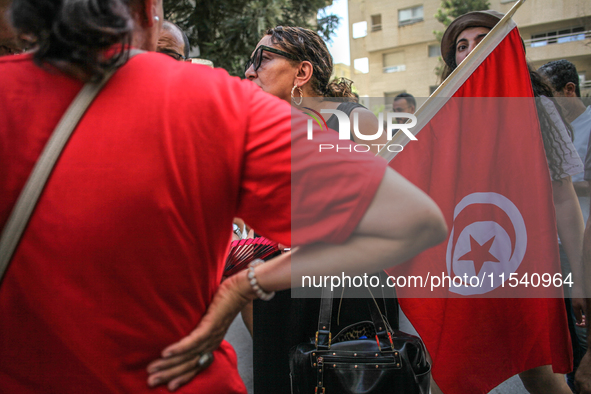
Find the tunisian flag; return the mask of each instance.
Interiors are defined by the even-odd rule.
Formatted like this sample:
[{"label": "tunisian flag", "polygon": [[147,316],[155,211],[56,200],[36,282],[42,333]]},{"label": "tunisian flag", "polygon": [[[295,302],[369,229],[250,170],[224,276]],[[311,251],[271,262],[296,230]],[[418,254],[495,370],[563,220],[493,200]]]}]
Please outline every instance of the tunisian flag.
[{"label": "tunisian flag", "polygon": [[[388,271],[393,275],[421,275],[478,276],[485,285],[464,283],[458,288],[448,285],[435,288],[397,287],[402,308],[424,341],[433,359],[433,377],[445,394],[464,394],[486,393],[514,374],[543,365],[552,365],[555,372],[565,373],[571,371],[571,348],[561,287],[544,288],[540,282],[535,288],[521,284],[519,289],[508,289],[508,277],[515,272],[520,281],[524,275],[560,272],[551,184],[522,42],[515,24],[510,20],[480,43],[489,49],[476,48],[441,90],[449,93],[431,112],[417,137],[391,163],[392,167],[431,196],[444,213],[451,234],[446,242],[424,252],[411,261]],[[505,277],[504,288],[501,282],[501,273]]]}]

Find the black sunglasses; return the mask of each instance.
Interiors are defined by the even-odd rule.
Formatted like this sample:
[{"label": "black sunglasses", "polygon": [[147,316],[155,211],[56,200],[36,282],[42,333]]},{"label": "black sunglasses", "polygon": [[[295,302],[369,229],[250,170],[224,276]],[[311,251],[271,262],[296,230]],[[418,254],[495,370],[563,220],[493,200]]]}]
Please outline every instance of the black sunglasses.
[{"label": "black sunglasses", "polygon": [[167,55],[173,58],[178,61],[185,61],[187,58],[184,56],[172,50],[163,48],[161,49],[157,49],[157,52]]},{"label": "black sunglasses", "polygon": [[246,73],[249,68],[253,66],[254,71],[257,71],[260,66],[262,62],[263,55],[263,51],[266,51],[280,55],[287,58],[291,60],[298,60],[298,58],[290,53],[267,46],[261,45],[255,51],[251,58],[246,62],[244,72]]}]

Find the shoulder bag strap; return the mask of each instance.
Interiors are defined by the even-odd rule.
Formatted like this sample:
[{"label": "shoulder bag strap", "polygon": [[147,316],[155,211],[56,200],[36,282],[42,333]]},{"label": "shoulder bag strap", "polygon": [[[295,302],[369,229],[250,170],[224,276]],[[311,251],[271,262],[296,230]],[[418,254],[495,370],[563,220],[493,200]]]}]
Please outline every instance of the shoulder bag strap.
[{"label": "shoulder bag strap", "polygon": [[[322,292],[320,303],[320,309],[318,323],[318,329],[316,333],[315,345],[317,349],[322,350],[330,349],[332,340],[331,333],[331,328],[332,312],[334,292],[330,287],[324,285]],[[391,335],[391,330],[387,321],[382,314],[378,304],[371,290],[367,288],[371,297],[367,299],[367,303],[376,332],[377,342],[381,349],[385,351],[392,350],[394,348]],[[385,345],[384,349],[381,345]]]},{"label": "shoulder bag strap", "polygon": [[327,286],[322,287],[322,293],[320,303],[320,307],[318,323],[318,328],[315,341],[317,349],[330,349],[331,343],[331,325],[333,301],[333,290]]},{"label": "shoulder bag strap", "polygon": [[[0,237],[0,284],[5,273],[45,185],[59,157],[72,133],[89,106],[100,91],[117,69],[108,72],[101,81],[86,83],[68,108],[50,137],[46,145],[16,202]],[[134,49],[129,52],[129,59],[142,51]]]}]

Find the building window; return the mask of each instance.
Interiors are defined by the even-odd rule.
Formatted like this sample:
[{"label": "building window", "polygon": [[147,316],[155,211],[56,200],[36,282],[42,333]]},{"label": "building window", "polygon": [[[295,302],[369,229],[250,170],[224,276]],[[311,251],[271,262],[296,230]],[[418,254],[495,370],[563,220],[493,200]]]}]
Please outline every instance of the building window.
[{"label": "building window", "polygon": [[378,15],[372,15],[371,18],[371,30],[372,32],[382,30],[382,19],[381,14],[376,14]]},{"label": "building window", "polygon": [[424,16],[423,11],[423,6],[422,5],[409,8],[398,10],[398,22],[399,26],[402,26],[411,24],[422,21]]},{"label": "building window", "polygon": [[579,85],[581,89],[586,89],[591,88],[591,80],[586,80],[586,74],[583,70],[583,72],[579,72]]},{"label": "building window", "polygon": [[352,27],[352,35],[354,39],[359,38],[365,37],[367,34],[367,22],[365,21],[361,21],[363,22],[358,22],[353,24]]},{"label": "building window", "polygon": [[365,74],[369,73],[369,58],[365,57],[363,58],[354,59],[354,73],[357,74]]},{"label": "building window", "polygon": [[584,27],[574,27],[576,28],[571,28],[531,35],[531,40],[525,41],[532,47],[536,47],[559,43],[564,43],[568,42],[575,41],[585,40],[586,36],[589,35],[589,32],[585,32]]},{"label": "building window", "polygon": [[435,44],[433,45],[429,45],[428,48],[428,56],[431,57],[437,57],[441,56],[441,49],[439,44]]},{"label": "building window", "polygon": [[404,55],[404,51],[397,52],[384,54],[383,55],[383,73],[391,73],[405,71],[406,69]]}]

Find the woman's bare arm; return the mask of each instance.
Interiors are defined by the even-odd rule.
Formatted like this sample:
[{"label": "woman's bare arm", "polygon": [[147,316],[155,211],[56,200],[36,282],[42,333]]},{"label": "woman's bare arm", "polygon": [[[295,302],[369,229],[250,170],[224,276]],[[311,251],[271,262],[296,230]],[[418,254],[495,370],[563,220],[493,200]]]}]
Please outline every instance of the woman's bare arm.
[{"label": "woman's bare arm", "polygon": [[[441,242],[446,238],[447,230],[443,215],[435,203],[423,192],[394,171],[388,168],[369,208],[350,238],[341,245],[319,243],[303,246],[289,254],[284,254],[256,268],[256,277],[261,288],[268,292],[286,289],[292,287],[292,271],[309,275],[325,275],[342,273],[355,274],[377,271],[404,262],[424,250]],[[202,355],[213,352],[220,344],[231,322],[247,303],[256,298],[245,272],[245,270],[223,281],[206,313],[196,329],[186,337],[162,351],[162,358],[151,363],[148,369],[150,386],[167,383],[171,390],[187,382],[208,365],[198,365]],[[292,266],[291,259],[297,259],[297,263]]]}]

